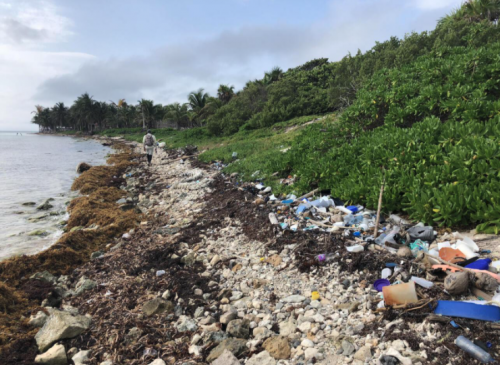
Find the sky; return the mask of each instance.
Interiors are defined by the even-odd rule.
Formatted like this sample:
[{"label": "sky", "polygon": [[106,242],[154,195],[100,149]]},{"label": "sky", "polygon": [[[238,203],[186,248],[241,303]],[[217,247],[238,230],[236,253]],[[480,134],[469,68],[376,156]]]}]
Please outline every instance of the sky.
[{"label": "sky", "polygon": [[87,92],[97,100],[116,101],[123,98],[131,104],[142,98],[152,99],[157,103],[185,102],[190,91],[202,88],[214,95],[219,84],[234,85],[238,91],[249,79],[262,78],[264,73],[276,66],[286,70],[316,58],[325,57],[332,61],[339,60],[349,53],[368,50],[378,41],[384,41],[393,36],[403,37],[407,32],[433,30],[437,20],[462,4],[460,0],[187,0],[0,0],[0,130],[38,130],[31,122],[35,105],[52,106],[58,101],[70,105],[82,93]]}]

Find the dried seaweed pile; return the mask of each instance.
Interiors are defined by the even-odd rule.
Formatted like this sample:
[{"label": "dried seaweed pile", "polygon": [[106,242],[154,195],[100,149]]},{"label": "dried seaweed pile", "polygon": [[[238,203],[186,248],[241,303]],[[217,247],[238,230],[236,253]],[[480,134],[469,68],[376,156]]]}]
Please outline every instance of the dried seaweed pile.
[{"label": "dried seaweed pile", "polygon": [[[201,241],[200,234],[207,226],[195,222],[184,228],[181,233],[171,235],[165,227],[170,220],[166,215],[155,217],[148,216],[148,226],[137,229],[130,241],[119,240],[121,247],[115,251],[111,252],[102,260],[94,260],[74,272],[72,280],[77,281],[82,275],[101,284],[96,289],[72,300],[71,304],[79,308],[81,312],[91,314],[94,319],[90,332],[68,342],[68,347],[88,348],[93,350],[93,354],[91,364],[97,364],[104,359],[104,354],[112,354],[113,361],[117,363],[138,364],[148,363],[159,354],[162,358],[188,359],[192,356],[186,351],[189,346],[189,334],[179,334],[173,325],[174,315],[156,316],[146,317],[142,312],[142,304],[169,290],[172,297],[178,296],[184,300],[177,310],[192,316],[196,308],[205,305],[199,296],[194,295],[194,289],[199,288],[205,293],[215,293],[219,290],[217,286],[208,287],[209,281],[217,278],[205,278],[200,275],[205,269],[202,263],[196,262],[191,266],[184,265],[180,259],[185,252],[182,244],[186,243],[192,248],[196,249],[196,245]],[[155,275],[157,270],[165,270],[165,274],[159,277]]]},{"label": "dried seaweed pile", "polygon": [[75,268],[90,260],[90,254],[95,251],[104,249],[116,236],[133,227],[138,223],[138,216],[133,212],[123,213],[115,202],[115,198],[122,196],[122,192],[118,187],[125,181],[119,176],[128,168],[136,164],[133,160],[137,157],[125,144],[115,146],[122,152],[112,155],[108,161],[115,164],[111,166],[97,166],[83,173],[75,182],[73,188],[83,188],[82,193],[90,193],[89,197],[78,198],[71,205],[72,221],[68,229],[78,226],[85,228],[94,225],[94,229],[83,229],[69,232],[62,236],[56,244],[36,255],[15,257],[0,263],[0,280],[4,283],[0,295],[0,306],[4,300],[8,303],[0,317],[0,353],[2,357],[14,359],[21,364],[24,360],[18,358],[14,349],[18,346],[28,346],[27,343],[32,343],[33,336],[36,331],[29,327],[26,320],[21,320],[21,316],[29,317],[32,311],[38,310],[41,302],[52,288],[40,288],[35,281],[27,279],[35,273],[46,270],[55,275],[69,274]]}]

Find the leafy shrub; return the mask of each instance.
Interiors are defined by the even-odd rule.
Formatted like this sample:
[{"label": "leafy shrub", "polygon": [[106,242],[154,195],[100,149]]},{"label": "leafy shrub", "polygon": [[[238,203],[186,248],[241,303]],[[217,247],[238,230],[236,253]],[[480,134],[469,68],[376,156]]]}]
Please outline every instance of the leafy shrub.
[{"label": "leafy shrub", "polygon": [[477,228],[495,232],[496,222],[500,222],[500,123],[500,102],[498,98],[500,83],[500,42],[487,48],[474,49],[461,47],[447,48],[423,57],[416,62],[400,69],[382,70],[359,92],[357,101],[343,114],[338,122],[328,126],[314,125],[308,128],[296,139],[283,164],[290,171],[300,177],[297,188],[305,192],[314,187],[331,188],[335,195],[355,203],[362,203],[370,207],[376,206],[384,168],[386,172],[387,188],[384,197],[384,208],[388,211],[405,211],[414,219],[448,226],[486,223]]},{"label": "leafy shrub", "polygon": [[358,92],[380,70],[405,67],[422,56],[442,51],[448,47],[462,47],[466,46],[477,48],[500,41],[500,28],[489,22],[470,23],[464,20],[444,22],[432,32],[411,33],[400,39],[393,37],[384,42],[377,42],[373,48],[364,53],[360,51],[354,56],[350,54],[337,62],[329,62],[325,59],[317,59],[295,68],[289,69],[278,81],[266,86],[261,80],[251,82],[228,103],[210,117],[208,123],[209,131],[215,135],[230,135],[237,132],[242,127],[247,130],[265,127],[300,116],[327,113],[348,107],[356,100]]}]

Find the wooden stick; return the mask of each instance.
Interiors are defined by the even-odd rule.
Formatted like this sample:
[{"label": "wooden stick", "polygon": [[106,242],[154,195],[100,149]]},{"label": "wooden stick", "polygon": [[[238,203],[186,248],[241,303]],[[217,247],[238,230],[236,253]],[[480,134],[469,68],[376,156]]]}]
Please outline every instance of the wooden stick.
[{"label": "wooden stick", "polygon": [[304,195],[300,197],[295,200],[295,203],[300,201],[305,198],[308,198],[314,195],[319,189],[316,189],[312,191],[311,192]]},{"label": "wooden stick", "polygon": [[376,221],[374,229],[374,238],[377,238],[378,234],[378,229],[380,221],[380,217],[382,202],[383,194],[385,186],[385,170],[384,173],[382,185],[380,191],[378,205],[376,219]]}]

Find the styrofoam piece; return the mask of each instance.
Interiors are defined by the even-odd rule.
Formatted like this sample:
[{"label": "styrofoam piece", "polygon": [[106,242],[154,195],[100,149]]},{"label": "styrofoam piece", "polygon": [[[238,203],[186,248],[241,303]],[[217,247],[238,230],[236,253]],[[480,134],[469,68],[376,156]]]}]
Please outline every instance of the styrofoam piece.
[{"label": "styrofoam piece", "polygon": [[442,242],[438,243],[438,250],[439,250],[445,247],[451,247],[451,245],[449,241],[444,241],[446,242]]},{"label": "styrofoam piece", "polygon": [[467,245],[473,252],[479,252],[479,248],[475,242],[470,238],[468,237],[464,237],[464,238],[459,241],[459,242],[461,241]]},{"label": "styrofoam piece", "polygon": [[470,247],[471,246],[463,241],[459,240],[456,245],[457,249],[461,251],[466,257],[468,259],[478,256],[478,254],[473,251]]}]

